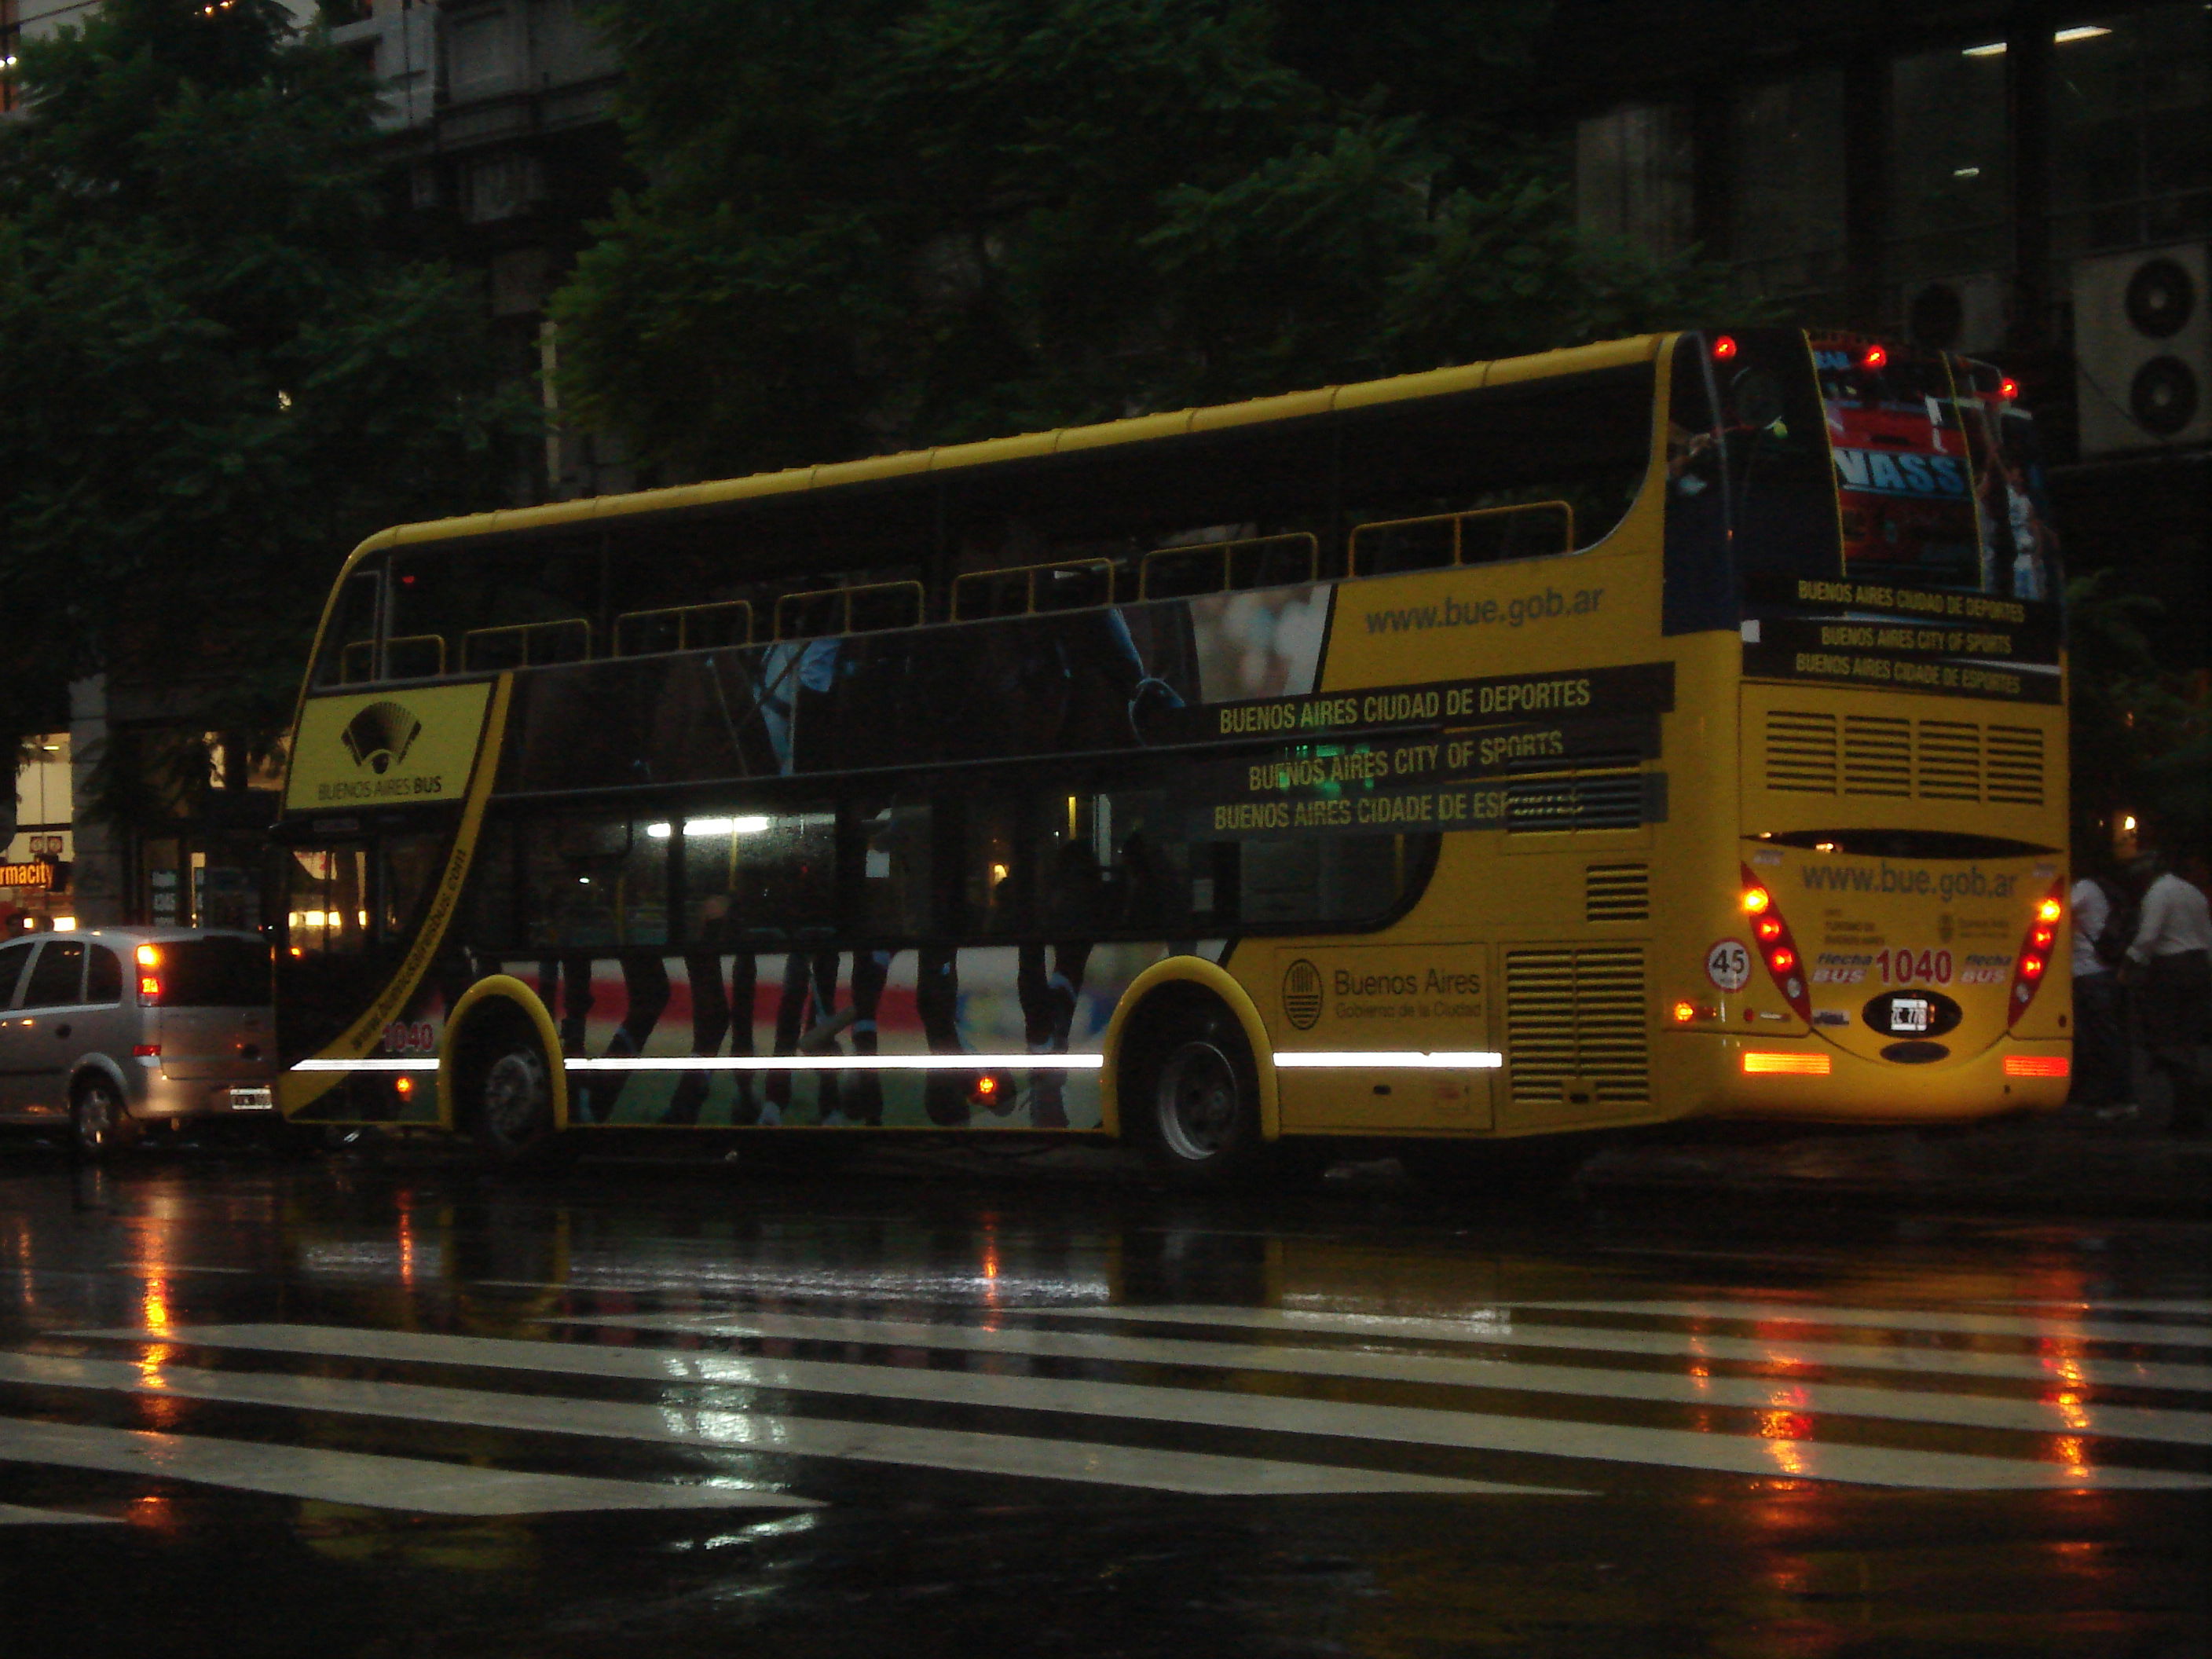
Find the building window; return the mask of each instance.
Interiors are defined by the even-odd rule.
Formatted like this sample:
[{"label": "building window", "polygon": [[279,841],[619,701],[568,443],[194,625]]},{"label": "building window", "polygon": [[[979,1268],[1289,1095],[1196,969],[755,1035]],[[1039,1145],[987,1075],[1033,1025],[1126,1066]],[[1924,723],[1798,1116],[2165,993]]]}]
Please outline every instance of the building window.
[{"label": "building window", "polygon": [[1844,94],[1842,71],[1833,69],[1747,88],[1739,95],[1730,119],[1735,185],[1729,247],[1743,289],[1751,295],[1793,298],[1810,310],[1834,307],[1841,301],[1845,260]]},{"label": "building window", "polygon": [[2203,238],[2212,230],[2212,11],[2201,3],[2181,3],[2086,21],[2057,31],[2053,51],[2054,253],[2062,258],[2100,249],[2146,246]]},{"label": "building window", "polygon": [[1630,105],[1578,124],[1576,149],[1576,204],[1579,225],[1587,232],[1624,239],[1663,258],[1686,252],[1693,239],[1693,149],[1690,111],[1682,105]]},{"label": "building window", "polygon": [[1985,51],[1948,47],[1896,60],[1891,66],[1887,160],[1889,176],[1889,275],[1911,291],[1931,278],[2006,269],[2010,262],[2008,145],[2004,56]]},{"label": "building window", "polygon": [[21,44],[21,32],[15,0],[0,0],[0,112],[12,111],[18,106],[15,83],[15,76]]}]

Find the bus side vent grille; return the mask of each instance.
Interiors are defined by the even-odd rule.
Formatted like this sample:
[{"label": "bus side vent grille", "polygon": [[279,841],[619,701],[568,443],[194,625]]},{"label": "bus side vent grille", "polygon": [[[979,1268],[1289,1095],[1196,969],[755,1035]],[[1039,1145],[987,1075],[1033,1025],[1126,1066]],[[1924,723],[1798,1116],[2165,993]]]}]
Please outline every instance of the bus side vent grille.
[{"label": "bus side vent grille", "polygon": [[1916,793],[1922,799],[1977,801],[1981,799],[1981,730],[1975,723],[1924,720],[1918,722],[1916,757]]},{"label": "bus side vent grille", "polygon": [[1990,802],[2042,806],[2045,797],[2044,733],[2039,729],[1992,725],[1987,731],[1986,796]]},{"label": "bus side vent grille", "polygon": [[1645,821],[1650,787],[1641,772],[1621,772],[1510,783],[1506,789],[1506,827],[1510,833],[1638,827]]},{"label": "bus side vent grille", "polygon": [[1595,1098],[1572,1103],[1605,1109],[1646,1105],[1650,1098],[1644,951],[1635,946],[1509,950],[1505,960],[1510,1079],[1512,1094],[1517,1101],[1558,1102],[1562,1091],[1589,1091]]},{"label": "bus side vent grille", "polygon": [[1835,714],[1778,709],[1768,710],[1765,728],[1765,787],[1773,791],[1834,794],[1838,782]]},{"label": "bus side vent grille", "polygon": [[1899,718],[1850,715],[1844,720],[1844,763],[1845,793],[1855,795],[1910,798],[1912,793],[1912,723]]},{"label": "bus side vent grille", "polygon": [[1649,867],[1646,864],[1593,865],[1586,871],[1586,921],[1592,923],[1643,922],[1650,919]]}]

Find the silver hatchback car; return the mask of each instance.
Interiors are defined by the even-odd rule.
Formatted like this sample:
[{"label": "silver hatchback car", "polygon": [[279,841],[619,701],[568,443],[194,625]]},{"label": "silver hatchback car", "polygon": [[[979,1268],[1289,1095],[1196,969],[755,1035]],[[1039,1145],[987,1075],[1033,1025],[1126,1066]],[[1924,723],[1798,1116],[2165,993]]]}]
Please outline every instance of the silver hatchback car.
[{"label": "silver hatchback car", "polygon": [[238,1117],[274,1122],[275,1058],[270,946],[250,932],[118,927],[79,933],[34,934],[0,945],[0,1123],[69,1124],[73,1147],[82,1156],[102,1158],[131,1146],[154,1124]]}]

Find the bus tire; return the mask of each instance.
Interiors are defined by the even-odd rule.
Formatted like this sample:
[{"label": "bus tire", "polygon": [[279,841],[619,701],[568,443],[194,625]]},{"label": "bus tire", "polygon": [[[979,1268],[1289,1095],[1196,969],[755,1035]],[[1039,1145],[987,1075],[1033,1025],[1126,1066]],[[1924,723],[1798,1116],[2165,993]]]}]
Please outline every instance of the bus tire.
[{"label": "bus tire", "polygon": [[133,1147],[141,1138],[142,1126],[131,1115],[120,1091],[111,1079],[95,1073],[82,1079],[72,1091],[70,1143],[73,1157],[82,1162],[99,1164],[112,1161]]},{"label": "bus tire", "polygon": [[1261,1167],[1263,1149],[1256,1073],[1249,1045],[1234,1015],[1213,996],[1201,992],[1186,992],[1146,1012],[1125,1051],[1119,1091],[1123,1132],[1158,1171],[1180,1185],[1225,1186],[1251,1178]]},{"label": "bus tire", "polygon": [[455,1106],[462,1125],[485,1156],[497,1164],[516,1164],[543,1152],[555,1133],[551,1064],[535,1026],[521,1009],[495,996],[474,1009],[460,1040]]}]

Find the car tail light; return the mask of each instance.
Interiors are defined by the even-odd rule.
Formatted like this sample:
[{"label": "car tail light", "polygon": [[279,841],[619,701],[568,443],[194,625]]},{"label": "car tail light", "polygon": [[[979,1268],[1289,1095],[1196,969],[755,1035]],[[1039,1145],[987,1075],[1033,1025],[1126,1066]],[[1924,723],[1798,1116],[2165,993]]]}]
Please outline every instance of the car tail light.
[{"label": "car tail light", "polygon": [[1811,1014],[1805,970],[1786,921],[1783,918],[1771,894],[1745,866],[1742,869],[1743,888],[1741,905],[1750,923],[1762,958],[1773,981],[1800,1018],[1810,1022]]},{"label": "car tail light", "polygon": [[162,954],[159,945],[148,943],[137,945],[135,955],[138,973],[138,995],[141,1006],[158,1006],[161,993],[161,981],[158,971],[162,961]]},{"label": "car tail light", "polygon": [[161,1052],[161,1045],[158,1043],[135,1044],[131,1051],[134,1057],[140,1058],[158,1058]]},{"label": "car tail light", "polygon": [[2054,884],[2038,908],[2021,945],[2008,1002],[2008,1028],[2015,1024],[2033,1000],[2047,973],[2056,945],[2059,924],[2063,914],[2063,879]]}]

